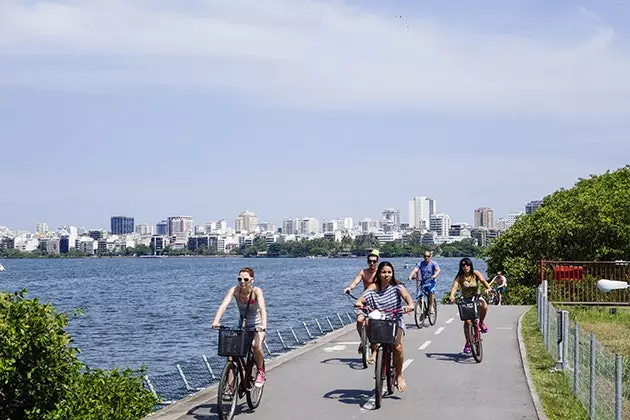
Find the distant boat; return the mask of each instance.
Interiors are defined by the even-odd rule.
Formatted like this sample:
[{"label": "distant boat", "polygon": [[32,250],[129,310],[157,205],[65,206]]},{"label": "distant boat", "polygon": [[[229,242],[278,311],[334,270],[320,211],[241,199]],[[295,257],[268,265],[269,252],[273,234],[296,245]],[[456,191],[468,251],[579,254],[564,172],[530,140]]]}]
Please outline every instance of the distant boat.
[{"label": "distant boat", "polygon": [[5,271],[6,271],[5,267],[1,264],[0,265],[0,272]]}]

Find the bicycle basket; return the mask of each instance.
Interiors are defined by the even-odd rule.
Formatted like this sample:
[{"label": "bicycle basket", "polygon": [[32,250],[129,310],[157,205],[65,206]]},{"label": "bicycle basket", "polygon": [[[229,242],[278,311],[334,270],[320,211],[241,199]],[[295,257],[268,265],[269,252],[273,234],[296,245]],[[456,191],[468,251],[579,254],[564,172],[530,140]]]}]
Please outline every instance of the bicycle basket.
[{"label": "bicycle basket", "polygon": [[472,320],[479,318],[479,301],[475,299],[476,300],[467,300],[459,303],[458,305],[460,317],[461,321]]},{"label": "bicycle basket", "polygon": [[396,330],[396,320],[388,320],[370,319],[368,331],[369,331],[369,339],[371,343],[375,343],[392,344],[395,342]]},{"label": "bicycle basket", "polygon": [[226,329],[221,329],[219,332],[218,355],[221,356],[226,356],[245,357],[247,354],[254,336],[255,331],[250,331]]}]

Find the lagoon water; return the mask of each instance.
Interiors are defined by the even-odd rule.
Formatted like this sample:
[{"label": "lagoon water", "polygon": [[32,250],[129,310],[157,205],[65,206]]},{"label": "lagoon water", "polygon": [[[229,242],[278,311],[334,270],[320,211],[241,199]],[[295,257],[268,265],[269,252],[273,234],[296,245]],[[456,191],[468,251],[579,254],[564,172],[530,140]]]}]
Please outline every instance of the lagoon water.
[{"label": "lagoon water", "polygon": [[[0,273],[0,290],[12,292],[27,289],[27,296],[52,303],[57,310],[68,313],[70,318],[67,329],[81,350],[80,359],[89,366],[102,368],[147,366],[150,374],[172,373],[175,362],[216,353],[216,333],[211,328],[212,319],[227,289],[235,284],[239,268],[248,265],[256,271],[256,285],[263,288],[268,309],[268,330],[282,330],[301,321],[352,310],[351,304],[341,291],[365,265],[365,259],[319,259],[167,258],[155,259],[133,258],[89,259],[58,259],[2,260],[7,271]],[[450,286],[457,271],[459,258],[435,258],[443,270],[438,279],[437,297],[441,297]],[[397,278],[405,280],[418,259],[399,258],[390,260],[394,265]],[[236,320],[236,305],[232,303],[222,321],[228,324]],[[475,268],[486,274],[486,265],[482,260],[474,260]],[[84,316],[71,316],[75,308],[83,310]]]}]

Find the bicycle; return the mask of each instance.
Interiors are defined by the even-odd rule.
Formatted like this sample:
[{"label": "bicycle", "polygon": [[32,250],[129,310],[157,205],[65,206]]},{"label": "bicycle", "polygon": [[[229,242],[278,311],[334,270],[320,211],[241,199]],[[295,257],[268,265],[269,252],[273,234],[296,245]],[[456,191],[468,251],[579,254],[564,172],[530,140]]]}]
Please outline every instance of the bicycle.
[{"label": "bicycle", "polygon": [[246,397],[247,405],[254,411],[259,405],[262,397],[264,386],[258,388],[254,385],[258,371],[255,361],[251,344],[256,332],[266,330],[258,328],[254,330],[241,328],[233,329],[223,326],[218,327],[219,335],[218,356],[228,357],[219,381],[217,400],[217,409],[220,420],[231,420],[234,415],[238,398]]},{"label": "bicycle", "polygon": [[493,288],[492,291],[488,292],[487,301],[488,304],[491,305],[497,305],[499,304],[499,300],[498,293],[497,289]]},{"label": "bicycle", "polygon": [[458,298],[457,302],[461,320],[465,322],[466,328],[465,332],[466,338],[470,344],[471,352],[474,359],[477,363],[481,363],[483,358],[483,347],[479,316],[480,312],[479,296],[475,295],[474,297],[466,299],[464,298]]},{"label": "bicycle", "polygon": [[[361,352],[363,368],[366,369],[368,366],[368,351],[370,347],[370,344],[368,340],[366,320],[367,320],[367,313],[363,311],[365,316],[359,331],[360,339],[360,343],[362,348],[362,352]],[[354,299],[353,306],[358,299],[349,292],[347,292],[348,299]]]},{"label": "bicycle", "polygon": [[[383,385],[386,381],[387,389],[387,395],[392,395],[397,384],[396,379],[396,373],[394,364],[393,349],[396,337],[397,325],[397,321],[389,319],[369,319],[368,332],[369,341],[373,344],[377,344],[376,352],[375,371],[375,408],[380,409],[383,395]],[[381,311],[394,314],[406,311],[398,310],[396,311]]]},{"label": "bicycle", "polygon": [[416,293],[417,297],[414,309],[414,319],[417,327],[420,329],[424,327],[424,320],[428,319],[429,323],[431,326],[435,325],[437,318],[437,305],[434,300],[434,309],[433,313],[430,313],[429,308],[429,293],[421,286],[419,286],[420,291],[420,295],[418,297],[418,286],[417,284]]}]

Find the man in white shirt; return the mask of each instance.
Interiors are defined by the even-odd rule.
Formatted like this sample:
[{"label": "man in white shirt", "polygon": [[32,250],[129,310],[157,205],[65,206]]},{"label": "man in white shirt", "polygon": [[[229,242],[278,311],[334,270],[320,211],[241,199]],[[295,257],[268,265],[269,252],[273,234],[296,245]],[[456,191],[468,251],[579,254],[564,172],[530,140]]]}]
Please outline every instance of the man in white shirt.
[{"label": "man in white shirt", "polygon": [[502,303],[503,294],[506,292],[507,285],[507,281],[505,277],[500,270],[494,278],[493,278],[489,284],[491,287],[494,283],[495,285],[495,289],[497,293],[499,300],[498,305],[501,305]]}]

